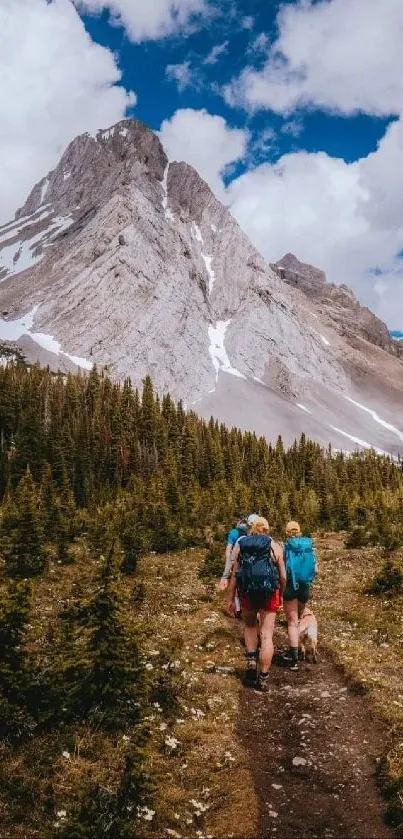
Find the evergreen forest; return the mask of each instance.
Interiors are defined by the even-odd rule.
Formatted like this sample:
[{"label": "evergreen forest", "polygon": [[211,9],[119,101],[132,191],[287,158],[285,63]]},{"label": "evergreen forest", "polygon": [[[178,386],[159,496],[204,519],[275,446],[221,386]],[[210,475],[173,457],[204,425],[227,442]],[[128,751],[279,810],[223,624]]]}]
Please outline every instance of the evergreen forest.
[{"label": "evergreen forest", "polygon": [[[304,532],[346,531],[346,543],[352,547],[379,545],[388,552],[401,544],[403,529],[403,475],[401,463],[369,451],[346,455],[325,450],[303,435],[287,450],[280,437],[272,443],[253,434],[227,428],[214,420],[204,421],[168,395],[158,397],[148,376],[140,392],[128,379],[119,385],[94,367],[89,376],[54,374],[47,369],[12,361],[0,368],[0,729],[6,750],[19,752],[20,745],[85,723],[108,736],[131,729],[131,742],[113,795],[89,781],[68,824],[61,816],[55,830],[51,783],[43,808],[49,812],[49,836],[136,836],[127,813],[140,812],[153,784],[141,762],[147,734],[142,715],[153,690],[161,703],[172,701],[168,667],[165,685],[152,685],[142,657],[142,628],[136,623],[136,604],[142,599],[135,572],[139,558],[155,552],[163,554],[190,547],[216,545],[219,558],[223,557],[224,533],[238,516],[255,510],[268,518],[273,534],[281,538],[287,519],[298,518]],[[73,581],[46,638],[29,636],[37,580],[47,580],[55,566]],[[129,621],[125,618],[128,608],[126,579],[133,576]],[[26,802],[25,787],[19,797]]]}]

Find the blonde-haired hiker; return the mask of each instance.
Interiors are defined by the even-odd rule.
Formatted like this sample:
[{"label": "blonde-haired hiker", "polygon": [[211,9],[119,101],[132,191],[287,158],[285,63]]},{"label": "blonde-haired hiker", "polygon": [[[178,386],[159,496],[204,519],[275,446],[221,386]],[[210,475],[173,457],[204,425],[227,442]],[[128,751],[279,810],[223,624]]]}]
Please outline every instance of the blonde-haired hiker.
[{"label": "blonde-haired hiker", "polygon": [[303,610],[311,595],[311,584],[316,575],[316,560],[313,547],[313,542],[311,538],[302,536],[299,523],[295,521],[289,521],[286,527],[286,540],[284,544],[284,555],[286,571],[286,585],[283,596],[285,613],[288,627],[289,650],[283,657],[284,663],[288,664],[291,670],[298,670],[299,627],[298,622]]},{"label": "blonde-haired hiker", "polygon": [[240,538],[234,547],[232,575],[228,589],[228,609],[232,603],[236,586],[240,593],[247,661],[246,680],[249,685],[257,683],[258,641],[258,615],[260,623],[260,669],[258,683],[261,690],[267,690],[269,671],[273,655],[273,634],[276,614],[281,604],[281,600],[286,581],[283,552],[280,546],[270,538],[268,521],[262,517],[256,517],[247,536]]}]

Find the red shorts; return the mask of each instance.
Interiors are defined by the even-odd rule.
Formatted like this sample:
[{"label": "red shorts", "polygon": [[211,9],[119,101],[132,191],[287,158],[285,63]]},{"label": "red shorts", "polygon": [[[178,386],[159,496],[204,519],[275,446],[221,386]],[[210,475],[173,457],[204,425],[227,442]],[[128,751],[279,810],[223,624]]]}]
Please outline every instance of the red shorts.
[{"label": "red shorts", "polygon": [[250,611],[254,611],[277,612],[281,605],[280,590],[276,590],[267,600],[257,607],[253,604],[247,596],[241,597],[240,601],[242,610]]}]

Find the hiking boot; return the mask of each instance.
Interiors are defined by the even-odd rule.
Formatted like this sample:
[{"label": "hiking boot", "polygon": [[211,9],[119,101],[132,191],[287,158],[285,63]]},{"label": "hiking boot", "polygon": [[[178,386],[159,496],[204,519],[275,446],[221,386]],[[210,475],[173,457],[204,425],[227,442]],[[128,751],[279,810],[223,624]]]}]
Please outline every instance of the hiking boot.
[{"label": "hiking boot", "polygon": [[290,666],[294,661],[294,660],[289,650],[281,655],[279,662],[283,666]]},{"label": "hiking boot", "polygon": [[245,673],[245,684],[248,686],[255,686],[257,679],[257,666],[256,661],[248,661],[247,666]]},{"label": "hiking boot", "polygon": [[259,676],[258,685],[260,691],[263,692],[267,692],[269,687],[269,675],[264,675],[260,674]]},{"label": "hiking boot", "polygon": [[298,670],[298,655],[297,651],[293,649],[289,649],[283,653],[282,658],[282,664],[290,669]]}]

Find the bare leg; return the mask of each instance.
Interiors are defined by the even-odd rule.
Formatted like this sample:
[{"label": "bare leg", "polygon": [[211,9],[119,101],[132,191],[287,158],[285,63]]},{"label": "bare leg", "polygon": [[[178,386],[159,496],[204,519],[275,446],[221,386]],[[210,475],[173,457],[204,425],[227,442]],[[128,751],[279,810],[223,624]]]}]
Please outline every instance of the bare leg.
[{"label": "bare leg", "polygon": [[298,648],[299,641],[298,622],[298,599],[288,601],[284,601],[283,605],[288,625],[288,632],[289,644],[291,649],[296,647]]},{"label": "bare leg", "polygon": [[286,658],[289,663],[289,667],[293,670],[298,670],[298,658],[299,636],[299,630],[298,621],[299,615],[297,598],[290,601],[284,601],[284,610],[287,618],[288,628],[288,634],[290,650],[286,657]]},{"label": "bare leg", "polygon": [[273,635],[276,616],[276,612],[267,612],[262,610],[260,613],[260,632],[261,638],[260,661],[260,668],[261,672],[266,674],[269,670],[271,664],[274,651],[273,642]]},{"label": "bare leg", "polygon": [[242,615],[245,625],[244,631],[245,645],[247,653],[256,653],[258,643],[257,620],[257,613],[254,611],[250,611],[243,609]]}]

